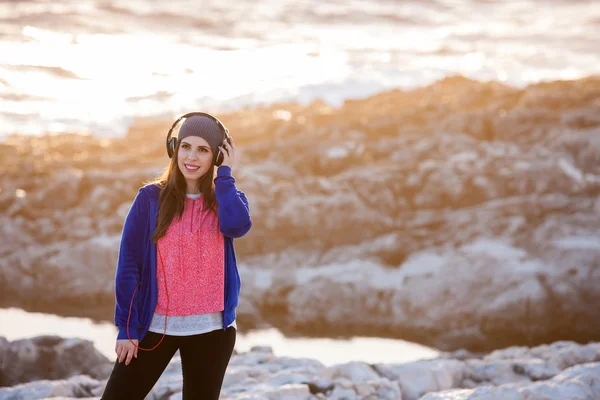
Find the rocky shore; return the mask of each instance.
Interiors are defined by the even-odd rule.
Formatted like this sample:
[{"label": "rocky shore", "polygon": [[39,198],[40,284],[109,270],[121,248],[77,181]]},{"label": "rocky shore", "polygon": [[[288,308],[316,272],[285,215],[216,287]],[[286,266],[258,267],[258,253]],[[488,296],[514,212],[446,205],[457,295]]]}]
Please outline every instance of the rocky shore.
[{"label": "rocky shore", "polygon": [[[357,335],[402,338],[446,350],[488,351],[515,345],[533,346],[567,339],[582,343],[600,340],[600,141],[600,77],[543,83],[519,89],[492,82],[478,82],[453,76],[414,91],[390,91],[333,108],[317,101],[309,105],[281,104],[220,115],[235,138],[241,154],[241,166],[234,174],[239,188],[248,194],[254,226],[250,234],[235,242],[243,283],[238,318],[245,327],[275,326],[288,335],[344,336]],[[125,138],[98,138],[75,134],[35,137],[10,137],[0,145],[0,300],[0,306],[112,321],[114,302],[113,285],[120,231],[131,201],[144,181],[151,179],[167,164],[163,138],[172,121],[145,120],[136,122]],[[576,379],[560,373],[567,367],[552,371],[556,379]],[[599,369],[590,364],[575,370],[584,374]],[[274,357],[268,353],[255,352],[243,357]],[[392,392],[395,384],[381,382]],[[468,386],[453,383],[442,388]]]},{"label": "rocky shore", "polygon": [[[487,353],[473,353],[463,350],[447,353],[438,358],[399,364],[369,364],[358,361],[326,367],[316,360],[278,357],[267,347],[257,347],[248,352],[234,354],[225,377],[221,399],[227,400],[305,400],[324,399],[347,400],[361,399],[374,400],[491,400],[500,399],[523,400],[589,400],[600,399],[600,343],[595,342],[584,345],[563,341],[531,348],[523,347],[511,347]],[[98,352],[89,341],[47,336],[10,342],[0,336],[0,353],[2,386],[15,385],[11,387],[0,387],[0,400],[9,400],[56,398],[100,398],[113,364]],[[180,400],[182,380],[180,359],[177,353],[147,398],[149,400]]]}]

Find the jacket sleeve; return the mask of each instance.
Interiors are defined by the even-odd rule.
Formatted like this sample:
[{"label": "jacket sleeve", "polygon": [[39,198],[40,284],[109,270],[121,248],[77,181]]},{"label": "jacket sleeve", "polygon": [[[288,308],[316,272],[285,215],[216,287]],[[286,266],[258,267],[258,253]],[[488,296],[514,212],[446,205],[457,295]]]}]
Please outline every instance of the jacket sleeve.
[{"label": "jacket sleeve", "polygon": [[215,179],[215,194],[218,205],[218,214],[220,225],[221,233],[227,237],[236,238],[242,237],[249,231],[252,226],[248,201],[244,193],[236,188],[235,184],[235,180],[231,174],[231,167],[223,165],[217,169],[217,175]]},{"label": "jacket sleeve", "polygon": [[[140,282],[144,248],[143,240],[149,221],[148,214],[149,200],[147,194],[140,189],[126,217],[122,232],[117,264],[115,283],[115,290],[116,304],[114,320],[119,330],[117,339],[128,339],[126,327],[132,296],[136,287]],[[138,317],[138,309],[136,305],[139,299],[140,294],[139,288],[135,295],[135,301],[131,309],[131,317],[129,323],[129,338],[138,339],[138,329],[140,325]]]}]

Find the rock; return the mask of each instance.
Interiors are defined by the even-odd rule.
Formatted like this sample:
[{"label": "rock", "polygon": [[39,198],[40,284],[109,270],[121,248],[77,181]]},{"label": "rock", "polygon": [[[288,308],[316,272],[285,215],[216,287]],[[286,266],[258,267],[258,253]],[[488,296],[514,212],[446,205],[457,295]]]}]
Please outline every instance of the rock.
[{"label": "rock", "polygon": [[305,384],[309,383],[310,379],[308,379],[304,376],[300,374],[296,373],[281,372],[277,372],[268,379],[267,383],[274,386],[280,386],[294,384]]},{"label": "rock", "polygon": [[99,390],[103,385],[100,381],[91,378],[85,375],[78,375],[80,376],[75,376],[67,380],[60,381],[56,386],[54,386],[48,397],[57,397],[61,396],[66,397],[74,397],[78,398],[85,397],[93,397],[97,395]]},{"label": "rock", "polygon": [[531,359],[540,360],[557,369],[562,370],[575,365],[594,362],[600,362],[600,345],[596,342],[583,345],[574,345],[574,343],[569,341],[559,341],[546,345],[542,345],[531,348],[521,346],[519,347],[515,346],[504,349],[500,349],[492,352],[483,358],[485,360],[497,361],[498,360]]},{"label": "rock", "polygon": [[[596,342],[584,345],[563,341],[531,348],[511,347],[469,358],[464,352],[462,360],[442,358],[398,364],[377,364],[372,366],[358,361],[326,367],[314,360],[277,357],[260,349],[234,355],[227,370],[222,389],[222,398],[226,400],[261,399],[265,400],[286,399],[365,399],[369,400],[508,399],[522,400],[541,399],[596,399],[600,394],[600,362],[595,361],[600,344]],[[97,380],[85,375],[77,375],[65,380],[42,380],[0,389],[0,400],[9,399],[14,400],[51,397],[76,398],[98,398],[104,391],[106,380]],[[149,400],[182,399],[182,376],[180,356],[177,352],[148,396]]]},{"label": "rock", "polygon": [[311,393],[316,394],[322,394],[326,393],[332,389],[333,389],[334,385],[333,384],[330,380],[320,378],[312,382],[309,382],[309,386]]},{"label": "rock", "polygon": [[360,399],[365,399],[374,400],[378,399],[397,400],[402,400],[402,394],[398,382],[392,382],[384,378],[380,378],[369,382],[365,382],[355,385],[357,393]]},{"label": "rock", "polygon": [[[29,309],[54,313],[61,310],[65,313],[85,317],[106,315],[105,310],[113,308],[109,315],[114,312],[114,270],[117,263],[119,236],[110,236],[95,235],[89,239],[76,244],[62,243],[46,247],[32,246],[22,253],[16,253],[12,258],[8,258],[6,267],[0,263],[0,268],[5,274],[0,280],[0,284],[6,287],[2,295],[6,298],[22,298],[21,304]],[[21,280],[21,286],[10,284]],[[81,306],[86,304],[92,304],[91,308]],[[43,291],[44,297],[38,297]],[[57,309],[56,305],[60,303],[61,307]],[[104,304],[103,308],[98,306]]]},{"label": "rock", "polygon": [[[247,398],[268,399],[275,399],[286,394],[290,399],[297,398],[305,398],[305,394],[320,390],[327,390],[333,385],[321,377],[325,368],[320,362],[308,359],[294,359],[287,357],[275,357],[269,347],[254,347],[251,351],[234,355],[230,362],[223,386],[223,395],[225,399],[237,399],[238,397],[251,396]],[[280,393],[280,387],[284,389]]]},{"label": "rock", "polygon": [[80,187],[83,175],[83,171],[76,169],[67,169],[57,171],[52,181],[48,182],[36,195],[32,200],[31,206],[47,208],[67,208],[75,206],[80,200]]},{"label": "rock", "polygon": [[429,392],[435,392],[452,388],[459,386],[464,378],[465,368],[463,363],[455,360],[430,360],[394,365],[378,364],[374,365],[374,370],[381,375],[392,381],[398,381],[402,394],[403,400],[414,400],[418,399],[423,395]]},{"label": "rock", "polygon": [[[109,295],[114,291],[111,287],[115,283],[107,275],[114,271],[117,261],[120,238],[116,236],[95,235],[95,236],[72,247],[61,248],[59,252],[47,260],[45,267],[53,271],[60,271],[59,277],[69,277],[68,282],[62,281],[59,286],[73,295],[72,297],[91,295],[99,298],[98,294]],[[96,279],[93,285],[91,284],[94,277]],[[104,280],[98,277],[105,277]],[[83,264],[87,268],[82,268]]]},{"label": "rock", "polygon": [[347,399],[361,399],[374,400],[378,399],[397,400],[401,400],[403,399],[398,382],[392,382],[384,378],[378,378],[370,381],[359,382],[352,385],[336,386],[332,392],[325,398],[338,400]]},{"label": "rock", "polygon": [[[77,375],[84,374],[96,379],[106,379],[112,369],[111,363],[93,345],[90,341],[79,339],[64,339],[57,336],[40,336],[30,339],[17,340],[10,342],[0,339],[0,358],[2,362],[2,369],[0,373],[0,386],[11,386],[21,383],[39,380],[53,380],[67,378]],[[72,382],[90,383],[81,377],[76,380],[70,380],[69,386]]]},{"label": "rock", "polygon": [[11,219],[6,216],[0,216],[0,232],[2,239],[0,242],[0,255],[7,256],[15,251],[15,249],[25,247],[36,242],[32,236],[25,232],[23,228],[24,222],[23,218],[16,217],[18,218]]},{"label": "rock", "polygon": [[359,399],[354,389],[350,388],[346,388],[336,387],[332,392],[330,396],[327,397],[328,399],[333,400],[357,400]]},{"label": "rock", "polygon": [[476,393],[472,390],[462,392],[458,389],[481,389],[484,394],[487,387],[504,388],[501,396],[495,397],[504,399],[504,395],[508,396],[518,392],[516,388],[524,387],[534,382],[552,380],[565,369],[575,365],[586,365],[600,360],[597,342],[584,345],[563,341],[531,348],[521,347],[511,347],[471,358],[463,354],[464,360],[449,359],[443,358],[398,364],[377,364],[372,367],[380,376],[399,383],[403,400],[416,400],[429,393],[445,393],[449,390],[460,399],[463,393],[469,394]]},{"label": "rock", "polygon": [[264,393],[265,397],[269,400],[309,400],[311,396],[308,386],[304,384],[286,384]]},{"label": "rock", "polygon": [[324,377],[333,381],[343,378],[355,383],[371,381],[379,378],[378,374],[367,364],[359,362],[352,362],[344,364],[337,365],[327,368],[324,372]]},{"label": "rock", "polygon": [[[490,350],[490,343],[507,346],[518,341],[530,341],[553,332],[576,332],[580,340],[593,337],[591,325],[600,329],[600,320],[594,318],[596,311],[589,306],[600,296],[593,288],[600,276],[595,266],[600,259],[600,251],[592,248],[567,250],[567,242],[555,241],[546,245],[546,254],[537,256],[506,241],[479,238],[464,244],[458,248],[414,253],[397,269],[389,269],[373,261],[354,261],[315,268],[297,268],[294,275],[282,282],[273,280],[267,290],[261,290],[259,282],[254,283],[251,300],[258,295],[269,299],[268,307],[262,306],[275,324],[289,326],[304,333],[313,335],[358,334],[364,329],[373,332],[395,329],[403,332],[403,337],[446,350],[466,348],[478,351]],[[312,321],[328,320],[329,325],[315,325]],[[564,267],[575,260],[579,260],[570,271]],[[552,313],[561,315],[560,320],[549,319]],[[587,321],[587,327],[583,323],[573,325],[572,320]],[[265,274],[257,273],[253,279],[259,280]],[[473,303],[472,298],[477,298],[481,302]],[[571,256],[562,258],[560,252]]]},{"label": "rock", "polygon": [[[232,112],[222,116],[245,159],[236,174],[237,187],[248,195],[254,225],[252,232],[236,242],[237,260],[254,282],[244,281],[238,317],[245,327],[274,326],[288,334],[320,336],[366,335],[407,339],[448,351],[463,349],[477,353],[514,345],[528,346],[560,340],[596,341],[600,330],[599,243],[600,142],[598,132],[600,77],[593,77],[512,88],[496,82],[479,82],[455,75],[415,90],[390,90],[364,99],[348,100],[339,109],[317,102],[306,106],[288,103]],[[165,164],[163,142],[145,139],[160,135],[164,121],[146,120],[132,126],[126,138],[97,139],[91,135],[51,135],[9,138],[1,145],[0,207],[7,210],[2,221],[4,239],[0,247],[0,304],[37,310],[109,320],[115,305],[111,286],[123,220],[139,187],[160,173]],[[97,267],[84,272],[71,268],[83,256]],[[42,283],[52,282],[57,296],[40,298]],[[131,151],[131,138],[145,138],[144,145]],[[74,263],[63,256],[73,247],[78,254]],[[113,238],[89,250],[96,237]]]},{"label": "rock", "polygon": [[126,202],[119,205],[116,210],[116,214],[119,218],[120,220],[125,221],[125,219],[131,207],[132,203],[130,202]]},{"label": "rock", "polygon": [[86,398],[88,399],[100,397],[99,390],[103,388],[105,382],[96,380],[84,375],[77,375],[65,380],[42,380],[21,384],[8,388],[0,388],[0,400],[17,400],[40,399],[50,398],[54,399],[61,398]]},{"label": "rock", "polygon": [[273,352],[272,347],[268,346],[254,346],[249,350],[252,352],[258,352],[262,353],[273,354]]},{"label": "rock", "polygon": [[550,380],[522,385],[514,384],[507,384],[496,387],[485,387],[468,390],[450,390],[438,393],[431,393],[424,396],[421,400],[491,400],[496,399],[519,400],[594,400],[600,398],[600,363],[590,363],[574,366],[564,371]]}]

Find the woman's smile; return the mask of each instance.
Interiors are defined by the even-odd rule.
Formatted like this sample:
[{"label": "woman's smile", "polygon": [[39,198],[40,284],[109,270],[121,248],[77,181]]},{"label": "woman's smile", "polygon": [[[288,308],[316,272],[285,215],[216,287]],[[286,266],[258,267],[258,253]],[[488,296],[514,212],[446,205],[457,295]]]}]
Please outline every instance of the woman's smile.
[{"label": "woman's smile", "polygon": [[184,165],[186,170],[189,172],[197,172],[200,167],[196,165],[188,163],[185,163]]}]

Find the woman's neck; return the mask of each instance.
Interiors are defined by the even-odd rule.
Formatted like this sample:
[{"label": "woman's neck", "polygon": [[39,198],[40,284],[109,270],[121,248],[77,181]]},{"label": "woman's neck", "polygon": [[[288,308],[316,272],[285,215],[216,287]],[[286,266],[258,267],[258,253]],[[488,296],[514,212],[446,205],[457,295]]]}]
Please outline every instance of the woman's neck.
[{"label": "woman's neck", "polygon": [[191,182],[187,181],[186,192],[186,194],[199,194],[201,193],[198,187],[197,188],[197,184],[194,180],[194,182],[192,185]]}]

